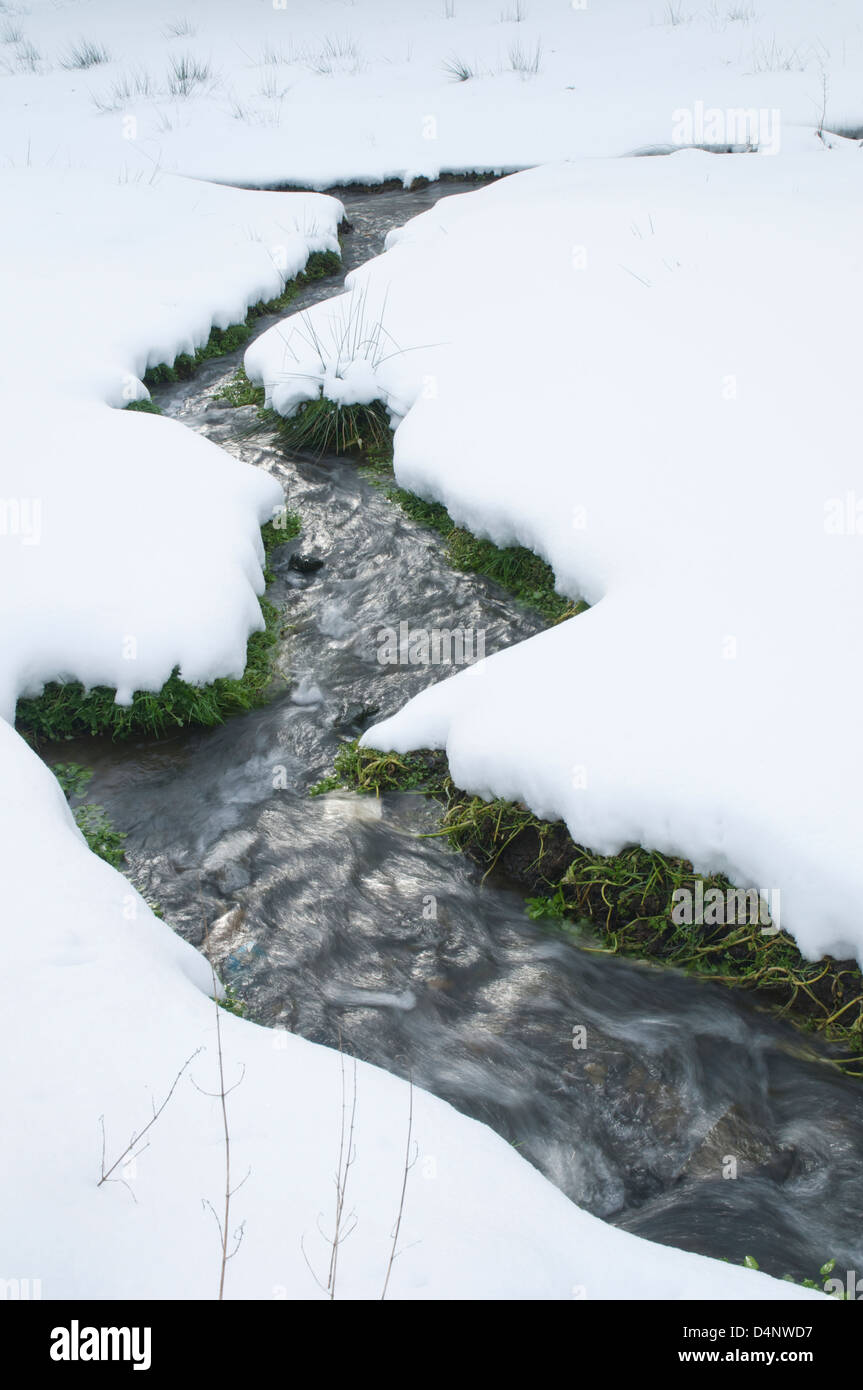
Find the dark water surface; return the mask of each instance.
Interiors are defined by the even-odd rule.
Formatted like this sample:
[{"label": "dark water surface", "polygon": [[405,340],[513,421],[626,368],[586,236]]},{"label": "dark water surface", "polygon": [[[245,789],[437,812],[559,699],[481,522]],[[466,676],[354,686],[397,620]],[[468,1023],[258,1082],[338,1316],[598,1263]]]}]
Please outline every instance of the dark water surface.
[{"label": "dark water surface", "polygon": [[[310,799],[308,788],[329,771],[339,743],[400,706],[431,679],[427,668],[383,665],[376,660],[377,632],[386,626],[483,629],[489,653],[538,631],[542,622],[486,581],[450,570],[437,537],[409,521],[347,461],[286,461],[266,434],[249,435],[254,409],[231,410],[214,399],[242,357],[205,363],[195,379],[154,392],[163,409],[236,455],[277,475],[304,524],[301,537],[277,554],[273,601],[285,605],[286,629],[278,657],[285,687],[269,706],[215,729],[158,743],[116,744],[88,740],[43,750],[47,761],[78,761],[96,769],[89,793],[125,833],[132,878],[182,935],[200,945],[207,913],[216,965],[256,1021],[283,1026],[323,1044],[343,1045],[369,1061],[406,1076],[496,1129],[571,1197],[594,1213],[651,1239],[738,1261],[751,1254],[769,1272],[812,1277],[830,1256],[841,1270],[863,1267],[863,1087],[820,1062],[800,1035],[722,987],[581,948],[527,919],[521,898],[503,885],[481,881],[477,869],[435,837],[436,805],[409,793],[366,798],[340,792]],[[379,251],[385,233],[454,189],[344,194],[352,231],[344,240],[348,269]],[[339,291],[329,279],[306,288],[296,309]],[[573,1048],[573,1028],[586,1027],[587,1048]]]}]

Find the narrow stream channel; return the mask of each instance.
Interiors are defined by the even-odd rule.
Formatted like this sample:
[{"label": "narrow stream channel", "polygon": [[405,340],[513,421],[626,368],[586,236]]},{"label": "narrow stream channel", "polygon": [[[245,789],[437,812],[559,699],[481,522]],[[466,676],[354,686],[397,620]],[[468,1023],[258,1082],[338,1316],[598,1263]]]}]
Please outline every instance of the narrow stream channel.
[{"label": "narrow stream channel", "polygon": [[[346,460],[287,461],[266,434],[249,435],[254,408],[231,409],[214,398],[242,359],[207,362],[194,380],[154,392],[163,410],[250,463],[275,473],[304,524],[301,537],[278,553],[273,601],[285,607],[286,632],[278,656],[286,687],[265,709],[235,718],[221,728],[158,742],[75,741],[42,749],[46,762],[79,761],[95,770],[88,793],[126,834],[130,876],[182,935],[200,945],[207,913],[217,966],[252,1018],[337,1047],[405,1076],[493,1127],[575,1201],[597,1215],[657,1241],[739,1262],[751,1254],[770,1273],[814,1278],[825,1259],[863,1273],[863,1087],[814,1059],[815,1045],[721,986],[582,949],[527,918],[521,898],[433,838],[417,838],[437,825],[436,805],[409,793],[366,798],[340,792],[310,799],[309,788],[330,770],[338,744],[393,711],[431,679],[427,668],[379,664],[376,636],[382,626],[484,629],[489,653],[533,634],[542,622],[491,584],[450,570],[437,537],[411,522]],[[433,185],[423,190],[343,194],[352,230],[344,239],[347,269],[381,250],[384,233],[456,188]],[[307,287],[295,308],[339,292],[331,279]],[[587,1027],[587,1048],[573,1049],[573,1028]]]}]

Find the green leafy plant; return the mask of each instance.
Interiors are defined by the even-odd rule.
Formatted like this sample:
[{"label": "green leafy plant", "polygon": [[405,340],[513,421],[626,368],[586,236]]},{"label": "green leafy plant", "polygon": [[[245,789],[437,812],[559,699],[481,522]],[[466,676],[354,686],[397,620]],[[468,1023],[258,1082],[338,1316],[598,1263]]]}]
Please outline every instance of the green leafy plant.
[{"label": "green leafy plant", "polygon": [[83,834],[91,850],[101,858],[114,867],[119,867],[125,856],[125,834],[114,828],[104,808],[97,804],[78,800],[85,796],[87,787],[93,775],[92,770],[78,764],[56,764],[52,769],[64,793],[71,805],[76,823]]}]

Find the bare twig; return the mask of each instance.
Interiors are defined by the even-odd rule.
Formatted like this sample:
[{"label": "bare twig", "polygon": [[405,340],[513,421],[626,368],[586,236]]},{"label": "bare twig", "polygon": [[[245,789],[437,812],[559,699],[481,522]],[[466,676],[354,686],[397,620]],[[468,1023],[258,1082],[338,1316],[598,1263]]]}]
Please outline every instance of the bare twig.
[{"label": "bare twig", "polygon": [[225,1156],[225,1185],[223,1214],[221,1219],[209,1199],[203,1199],[203,1206],[210,1208],[219,1229],[221,1252],[218,1300],[223,1300],[227,1265],[228,1261],[235,1256],[242,1242],[245,1226],[244,1221],[233,1234],[234,1245],[229,1254],[230,1219],[231,1199],[249,1177],[249,1171],[235,1188],[231,1188],[231,1142],[227,1106],[227,1096],[243,1082],[246,1068],[242,1067],[240,1077],[232,1086],[226,1088],[221,1023],[221,1008],[219,1002],[219,984],[210,951],[210,935],[206,912],[202,910],[205,940],[205,955],[211,967],[216,1024],[219,1087],[216,1093],[203,1092],[219,1100],[222,1118]]},{"label": "bare twig", "polygon": [[381,1302],[385,1300],[394,1261],[397,1256],[397,1244],[404,1210],[408,1177],[410,1172],[417,1160],[417,1152],[415,1147],[414,1158],[410,1157],[412,1134],[413,1110],[413,1093],[412,1076],[409,1076],[409,1111],[402,1184],[397,1217],[393,1232],[392,1245],[381,1297]]},{"label": "bare twig", "polygon": [[108,1181],[120,1181],[132,1192],[123,1178],[112,1179],[112,1174],[129,1156],[136,1157],[148,1147],[150,1142],[141,1149],[136,1149],[142,1138],[153,1126],[169,1102],[182,1076],[202,1049],[198,1048],[190,1056],[179,1070],[165,1098],[157,1108],[153,1103],[153,1116],[140,1132],[134,1132],[126,1147],[112,1165],[106,1169],[106,1142],[104,1116],[100,1116],[102,1142],[101,1175],[97,1186],[101,1186]]},{"label": "bare twig", "polygon": [[[356,1227],[356,1216],[352,1213],[345,1219],[344,1212],[349,1173],[355,1158],[353,1143],[357,1100],[356,1069],[356,1057],[353,1058],[352,1093],[349,1123],[346,1123],[347,1106],[346,1101],[345,1062],[341,1036],[339,1031],[339,1045],[342,1095],[339,1154],[336,1178],[336,1213],[327,1286],[332,1301],[335,1297],[336,1281],[340,1245]],[[346,1220],[352,1224],[346,1227]]]}]

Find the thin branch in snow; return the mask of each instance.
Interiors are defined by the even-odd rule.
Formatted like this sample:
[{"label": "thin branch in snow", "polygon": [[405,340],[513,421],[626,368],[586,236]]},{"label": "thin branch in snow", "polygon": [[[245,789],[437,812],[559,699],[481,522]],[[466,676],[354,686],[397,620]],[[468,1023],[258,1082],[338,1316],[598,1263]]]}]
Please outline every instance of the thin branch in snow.
[{"label": "thin branch in snow", "polygon": [[381,1301],[385,1300],[393,1264],[398,1254],[397,1245],[404,1211],[408,1177],[417,1160],[418,1150],[415,1144],[413,1159],[410,1155],[411,1151],[413,1116],[413,1091],[412,1076],[409,1075],[409,1111],[403,1175],[398,1212],[393,1232],[392,1245],[382,1292]]},{"label": "thin branch in snow", "polygon": [[106,1142],[104,1116],[100,1116],[102,1139],[101,1174],[97,1187],[108,1181],[120,1181],[129,1188],[124,1179],[112,1178],[112,1174],[127,1158],[139,1156],[149,1145],[149,1141],[142,1149],[136,1147],[155,1123],[168,1104],[182,1076],[197,1055],[203,1050],[199,1047],[190,1056],[179,1070],[165,1098],[157,1108],[152,1101],[153,1114],[150,1120],[141,1131],[133,1133],[128,1145],[110,1167],[106,1168]]}]

